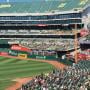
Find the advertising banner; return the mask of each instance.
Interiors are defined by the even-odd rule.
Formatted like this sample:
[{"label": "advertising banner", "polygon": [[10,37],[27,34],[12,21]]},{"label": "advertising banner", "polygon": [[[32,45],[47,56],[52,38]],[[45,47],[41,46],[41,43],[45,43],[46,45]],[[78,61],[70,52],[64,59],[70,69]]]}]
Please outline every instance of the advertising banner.
[{"label": "advertising banner", "polygon": [[6,52],[0,52],[0,55],[5,55],[5,56],[9,54]]},{"label": "advertising banner", "polygon": [[13,50],[9,50],[9,55],[16,56],[18,56],[18,52]]},{"label": "advertising banner", "polygon": [[81,53],[78,53],[77,55],[78,59],[83,60],[87,59],[86,58],[86,55]]},{"label": "advertising banner", "polygon": [[80,34],[81,36],[85,36],[89,34],[88,30],[82,29],[84,30],[81,30]]},{"label": "advertising banner", "polygon": [[28,58],[27,57],[27,54],[18,54],[18,57],[24,59]]},{"label": "advertising banner", "polygon": [[32,51],[28,48],[22,46],[16,45],[12,45],[11,48],[11,50],[15,50],[22,51],[30,52]]},{"label": "advertising banner", "polygon": [[49,56],[37,55],[29,55],[28,58],[32,58],[39,59],[52,60],[57,60],[56,54],[55,56]]},{"label": "advertising banner", "polygon": [[36,56],[36,59],[46,59],[46,56]]}]

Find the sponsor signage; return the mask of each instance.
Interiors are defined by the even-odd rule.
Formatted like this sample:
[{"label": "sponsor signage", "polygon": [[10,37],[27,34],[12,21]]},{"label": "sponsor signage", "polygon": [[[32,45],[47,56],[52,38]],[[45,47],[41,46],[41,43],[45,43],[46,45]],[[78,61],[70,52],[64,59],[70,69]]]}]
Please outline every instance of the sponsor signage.
[{"label": "sponsor signage", "polygon": [[9,50],[9,54],[15,56],[19,55],[18,54],[18,52],[11,50]]},{"label": "sponsor signage", "polygon": [[6,52],[0,52],[0,55],[5,55],[5,56],[9,54]]},{"label": "sponsor signage", "polygon": [[21,58],[26,59],[27,58],[27,54],[18,54],[18,57]]},{"label": "sponsor signage", "polygon": [[46,56],[36,56],[36,59],[46,59]]},{"label": "sponsor signage", "polygon": [[25,47],[24,47],[17,45],[12,45],[11,48],[11,50],[15,50],[22,51],[30,52],[31,50]]},{"label": "sponsor signage", "polygon": [[32,50],[32,52],[30,52],[30,55],[34,55],[32,54],[36,55],[47,56],[51,56],[56,55],[56,52],[55,51],[45,50],[34,50],[36,49]]},{"label": "sponsor signage", "polygon": [[82,29],[84,30],[81,30],[80,34],[81,36],[85,36],[89,34],[88,30]]}]

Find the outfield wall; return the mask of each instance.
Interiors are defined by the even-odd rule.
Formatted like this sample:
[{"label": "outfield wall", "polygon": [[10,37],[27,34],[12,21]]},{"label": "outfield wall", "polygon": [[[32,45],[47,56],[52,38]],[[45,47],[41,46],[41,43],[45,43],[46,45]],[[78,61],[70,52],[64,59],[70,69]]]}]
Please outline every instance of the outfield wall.
[{"label": "outfield wall", "polygon": [[38,54],[40,53],[36,54],[33,52],[27,52],[23,51],[13,50],[5,48],[0,48],[0,53],[3,54],[7,53],[7,54],[12,56],[16,56],[20,58],[26,58],[24,59],[28,58],[39,59],[43,59],[47,60],[45,59],[50,60],[57,60],[57,58],[58,58],[56,54],[44,55],[42,55]]},{"label": "outfield wall", "polygon": [[[50,52],[46,51],[45,52],[45,53],[40,51],[38,52],[37,53],[34,49],[35,52],[31,51],[32,52],[21,51],[8,49],[4,48],[6,49],[1,49],[0,47],[0,55],[5,55],[6,56],[7,55],[14,56],[18,57],[22,59],[32,58],[35,59],[48,60],[54,60],[64,63],[62,64],[70,65],[73,63],[71,61],[66,59],[67,58],[61,59],[63,58],[58,57],[57,53],[51,53],[54,51],[48,51]],[[49,53],[45,55],[46,52],[47,52]]]},{"label": "outfield wall", "polygon": [[47,56],[43,55],[45,56],[41,55],[29,55],[28,58],[32,58],[39,59],[52,60],[57,60],[57,59],[56,55],[51,56]]}]

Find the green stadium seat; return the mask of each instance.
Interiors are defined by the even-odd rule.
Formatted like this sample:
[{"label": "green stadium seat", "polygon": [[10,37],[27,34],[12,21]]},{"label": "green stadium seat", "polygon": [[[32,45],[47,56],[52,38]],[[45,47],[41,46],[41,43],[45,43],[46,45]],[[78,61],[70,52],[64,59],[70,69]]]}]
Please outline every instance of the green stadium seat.
[{"label": "green stadium seat", "polygon": [[90,0],[63,0],[65,1],[59,0],[60,1],[54,0],[50,0],[40,1],[36,1],[36,2],[33,0],[34,1],[27,3],[28,2],[15,3],[17,2],[13,3],[1,3],[0,5],[1,9],[0,7],[0,13],[37,13],[35,12],[40,13],[41,11],[41,13],[45,12],[60,11],[65,11],[72,10],[78,8],[82,8],[89,4],[90,4]]}]

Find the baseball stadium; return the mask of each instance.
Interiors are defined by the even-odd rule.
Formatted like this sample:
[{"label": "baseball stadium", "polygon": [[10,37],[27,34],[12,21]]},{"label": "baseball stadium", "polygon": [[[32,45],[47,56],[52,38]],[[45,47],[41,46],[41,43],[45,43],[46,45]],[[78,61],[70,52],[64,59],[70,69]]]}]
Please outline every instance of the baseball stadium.
[{"label": "baseball stadium", "polygon": [[90,90],[90,0],[0,0],[0,90]]}]

